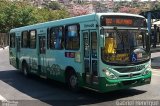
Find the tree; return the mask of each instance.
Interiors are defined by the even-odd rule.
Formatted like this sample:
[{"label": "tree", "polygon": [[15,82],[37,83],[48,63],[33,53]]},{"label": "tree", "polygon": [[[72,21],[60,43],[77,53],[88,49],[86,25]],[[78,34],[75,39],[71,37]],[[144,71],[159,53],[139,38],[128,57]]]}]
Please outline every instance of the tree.
[{"label": "tree", "polygon": [[69,10],[71,16],[78,16],[88,14],[90,13],[89,5],[80,5],[76,4],[78,5],[75,4],[71,6],[73,7],[70,9]]},{"label": "tree", "polygon": [[60,19],[64,18],[69,17],[69,15],[67,11],[63,9],[57,10],[53,10],[44,8],[40,9],[38,7],[34,7],[29,4],[28,2],[24,1],[21,2],[17,1],[12,2],[7,0],[5,2],[5,0],[1,2],[0,3],[0,7],[1,5],[0,12],[0,32],[8,32],[10,29],[20,27],[37,23]]},{"label": "tree", "polygon": [[[31,14],[33,10],[31,7],[25,4],[18,2],[13,2],[15,3],[7,1],[7,3],[5,2],[1,3],[1,6],[3,5],[0,10],[0,28],[1,26],[0,31],[3,32],[7,32],[11,29],[16,27],[20,27],[25,25],[29,25],[30,23],[34,23],[31,21],[34,21],[34,17]],[[6,3],[5,5],[2,3]]]},{"label": "tree", "polygon": [[154,2],[151,4],[155,6],[152,6],[151,11],[158,10],[160,10],[160,3],[158,2]]},{"label": "tree", "polygon": [[61,10],[62,8],[62,7],[58,2],[54,1],[53,1],[47,5],[46,4],[46,8],[53,10]]},{"label": "tree", "polygon": [[49,10],[45,8],[39,9],[38,8],[34,10],[32,14],[34,15],[36,22],[36,23],[40,23],[50,21],[61,19],[69,17],[69,13],[65,10],[61,9],[63,10],[56,10],[52,11],[54,10]]}]

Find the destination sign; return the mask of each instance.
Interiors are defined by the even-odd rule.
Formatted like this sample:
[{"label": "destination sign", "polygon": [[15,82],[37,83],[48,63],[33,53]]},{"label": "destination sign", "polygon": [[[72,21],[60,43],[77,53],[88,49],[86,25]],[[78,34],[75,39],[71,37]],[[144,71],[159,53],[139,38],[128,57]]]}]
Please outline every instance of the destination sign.
[{"label": "destination sign", "polygon": [[132,25],[133,24],[133,20],[131,19],[116,19],[110,18],[106,18],[105,23],[108,25],[115,25],[113,24],[120,25]]},{"label": "destination sign", "polygon": [[131,17],[127,16],[129,17],[124,16],[107,16],[109,17],[105,16],[102,16],[101,19],[101,25],[104,26],[125,26],[140,27],[146,27],[146,22],[144,18],[134,17],[129,16]]}]

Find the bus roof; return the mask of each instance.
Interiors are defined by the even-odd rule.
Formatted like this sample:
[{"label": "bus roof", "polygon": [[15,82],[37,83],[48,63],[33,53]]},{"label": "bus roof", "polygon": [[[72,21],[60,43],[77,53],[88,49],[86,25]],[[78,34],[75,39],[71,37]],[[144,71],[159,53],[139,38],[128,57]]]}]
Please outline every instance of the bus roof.
[{"label": "bus roof", "polygon": [[23,31],[28,30],[42,28],[47,27],[58,26],[72,24],[83,22],[94,21],[96,19],[100,18],[100,16],[104,15],[108,16],[106,15],[110,16],[111,14],[112,16],[116,15],[114,16],[130,16],[137,17],[146,18],[140,15],[135,14],[123,13],[93,13],[91,14],[84,15],[68,18],[58,20],[50,21],[42,23],[35,24],[22,27],[16,28],[10,30],[10,33],[13,32]]}]

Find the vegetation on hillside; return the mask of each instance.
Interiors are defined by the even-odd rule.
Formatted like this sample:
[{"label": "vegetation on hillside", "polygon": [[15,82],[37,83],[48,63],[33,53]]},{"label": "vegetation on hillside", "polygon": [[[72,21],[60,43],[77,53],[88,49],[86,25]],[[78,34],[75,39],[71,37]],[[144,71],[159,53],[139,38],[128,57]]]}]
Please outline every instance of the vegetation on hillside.
[{"label": "vegetation on hillside", "polygon": [[[39,8],[32,6],[27,2],[13,2],[6,0],[4,0],[0,2],[0,32],[8,32],[10,29],[19,27],[32,24],[43,22],[50,21],[54,20],[61,19],[68,17],[69,17],[69,13],[63,8],[58,7],[50,9],[49,10],[50,6],[50,4],[48,8]],[[51,5],[55,5],[56,4],[51,4]]]},{"label": "vegetation on hillside", "polygon": [[[0,3],[0,32],[8,32],[10,29],[33,24],[38,23],[55,20],[61,19],[73,16],[77,16],[91,13],[93,9],[96,12],[106,12],[110,11],[117,12],[122,12],[139,14],[140,12],[152,10],[160,10],[160,2],[147,2],[143,3],[135,2],[128,2],[124,1],[118,2],[110,2],[110,4],[105,4],[104,2],[94,2],[90,3],[86,2],[81,2],[81,0],[76,1],[78,2],[73,2],[71,3],[72,0],[70,0],[70,4],[68,3],[70,5],[65,5],[62,3],[60,3],[53,1],[48,4],[44,4],[42,8],[37,8],[39,7],[30,4],[25,0],[18,1],[18,0],[13,1],[7,0],[2,0]],[[92,9],[91,7],[90,9],[90,5],[93,5]]]}]

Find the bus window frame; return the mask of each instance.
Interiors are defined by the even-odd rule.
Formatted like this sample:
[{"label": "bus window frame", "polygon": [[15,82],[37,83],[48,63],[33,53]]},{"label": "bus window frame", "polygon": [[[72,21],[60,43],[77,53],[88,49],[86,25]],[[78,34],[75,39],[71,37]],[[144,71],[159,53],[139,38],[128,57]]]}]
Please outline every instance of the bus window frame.
[{"label": "bus window frame", "polygon": [[[21,48],[31,48],[29,47],[30,45],[30,40],[29,42],[30,37],[29,39],[29,34],[28,30],[25,30],[21,32]],[[24,45],[23,35],[24,37],[23,33],[26,32],[27,32],[27,42],[26,40],[27,43],[25,47],[24,47],[23,43]]]},{"label": "bus window frame", "polygon": [[[35,49],[37,45],[36,46],[37,38],[37,30],[36,29],[32,29],[28,31],[29,35],[29,48],[31,49]],[[31,32],[34,31],[35,31],[35,41],[34,48],[31,47]]]},{"label": "bus window frame", "polygon": [[[53,26],[55,27],[51,27],[47,29],[47,40],[48,44],[47,42],[47,48],[53,50],[63,50],[64,48],[64,42],[65,34],[64,36],[65,33],[64,28],[65,30],[64,26],[57,26]],[[51,34],[52,29],[56,28],[54,29],[58,28],[59,29],[61,27],[62,29],[62,34],[61,41],[61,45],[60,46],[62,47],[58,48],[57,47],[56,49],[54,44],[53,48],[51,48],[51,36],[52,32]],[[55,40],[54,38],[53,41]],[[48,32],[49,32],[49,33],[48,34]],[[52,36],[53,36],[53,35],[52,34]],[[56,38],[57,40],[57,37]]]},{"label": "bus window frame", "polygon": [[[17,33],[13,32],[8,35],[10,35],[9,38],[10,38],[9,41],[9,47],[11,48],[15,48],[16,44],[16,34]],[[15,42],[11,43],[12,42],[11,37],[12,36],[13,37],[14,35],[14,41]],[[14,45],[11,44],[15,43],[14,44]]]},{"label": "bus window frame", "polygon": [[50,28],[47,28],[47,49],[50,49]]},{"label": "bus window frame", "polygon": [[[75,23],[75,24],[69,24],[65,26],[65,33],[64,31],[65,35],[65,43],[64,41],[65,45],[65,49],[68,50],[79,50],[80,48],[80,24],[79,23]],[[72,49],[74,48],[70,49],[72,48],[67,48],[67,41],[68,33],[67,35],[68,31],[68,27],[70,26],[74,26],[75,25],[77,26],[77,32],[78,36],[77,34],[78,37],[77,37],[79,40],[79,44],[77,49]],[[72,42],[73,42],[73,41],[72,40]]]}]

